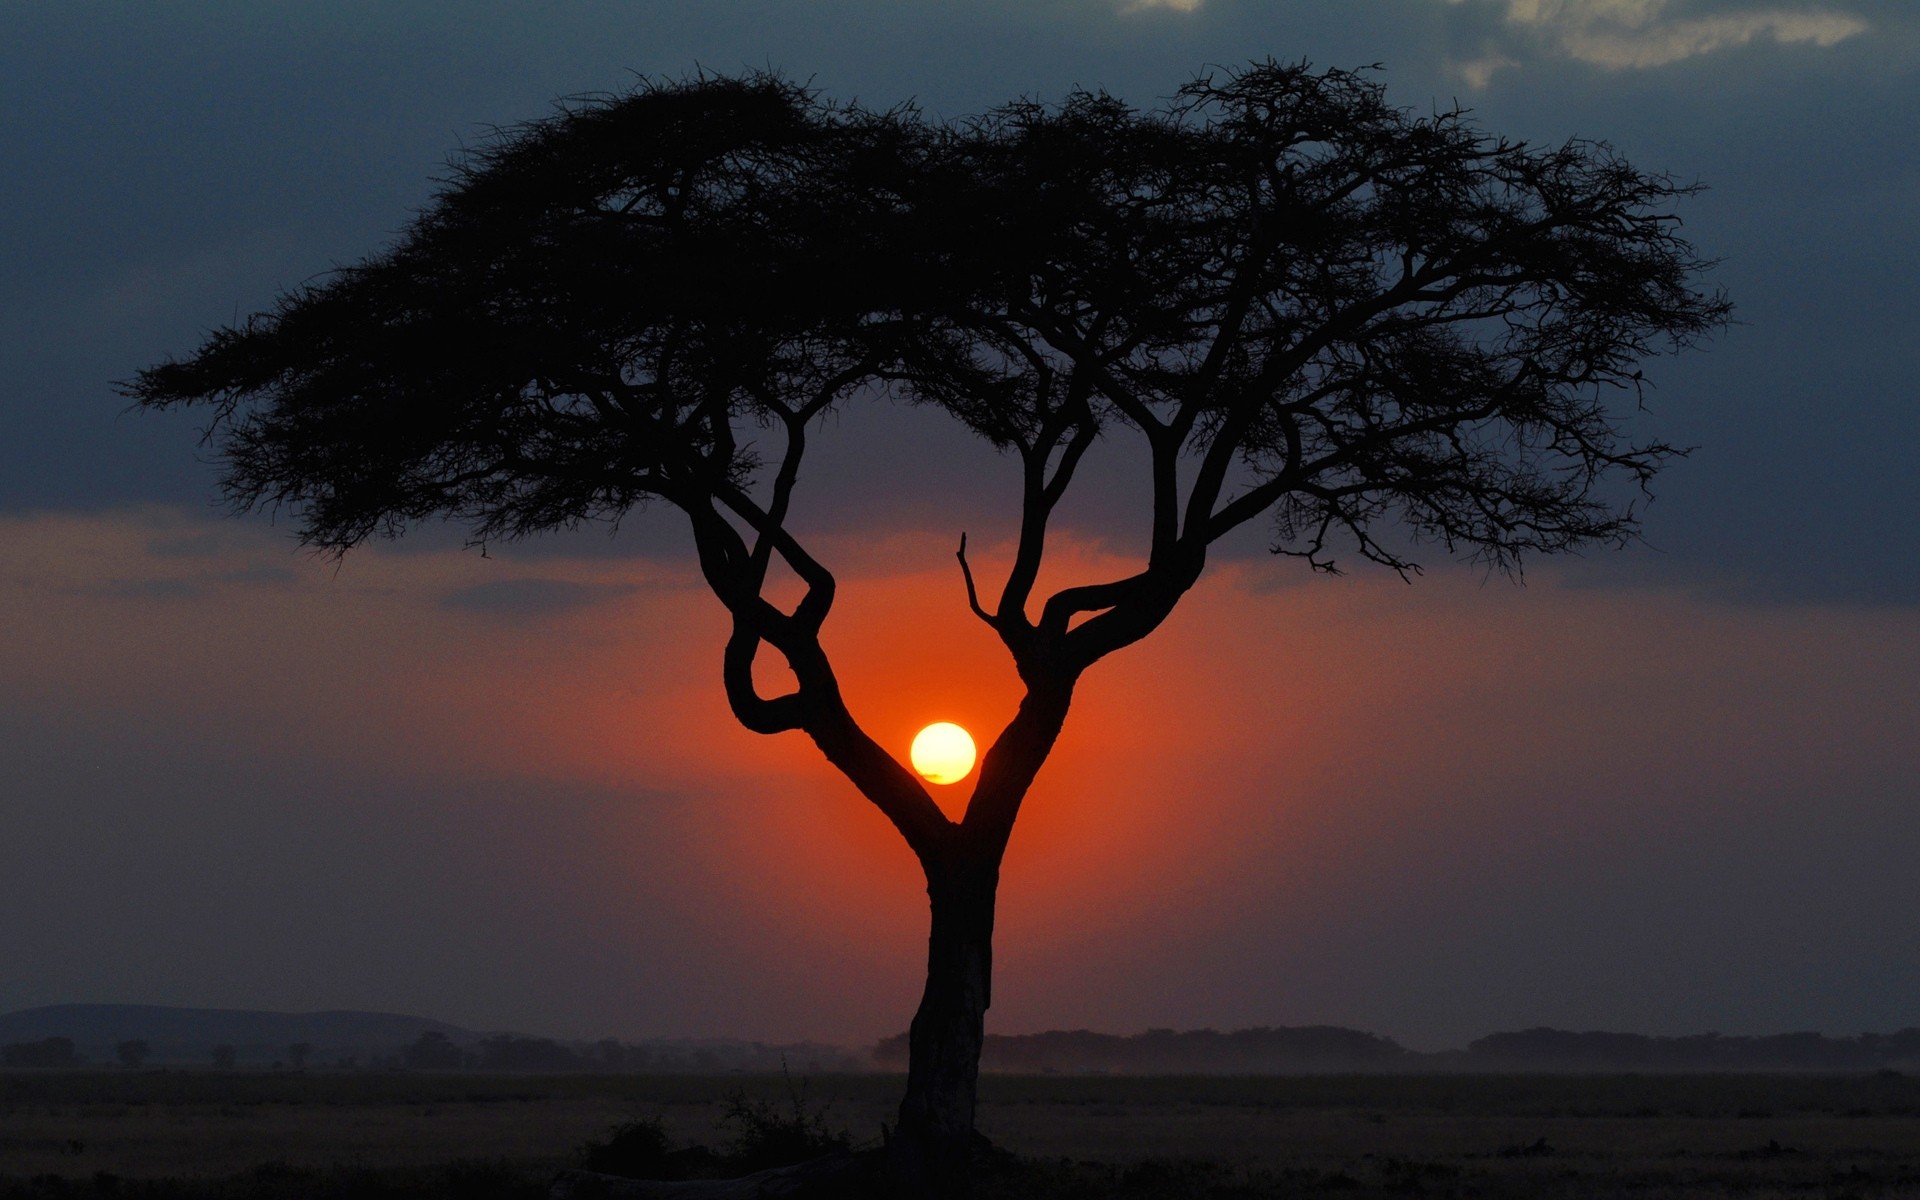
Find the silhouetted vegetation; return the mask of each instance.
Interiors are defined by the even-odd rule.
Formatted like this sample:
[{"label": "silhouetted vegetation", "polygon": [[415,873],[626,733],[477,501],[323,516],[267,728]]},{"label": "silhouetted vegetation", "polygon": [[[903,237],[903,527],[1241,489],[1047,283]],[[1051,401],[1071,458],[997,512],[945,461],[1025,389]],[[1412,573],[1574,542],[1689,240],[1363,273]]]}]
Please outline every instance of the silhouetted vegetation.
[{"label": "silhouetted vegetation", "polygon": [[32,1042],[13,1043],[0,1047],[0,1066],[28,1068],[70,1068],[79,1064],[73,1040],[59,1035]]},{"label": "silhouetted vegetation", "polygon": [[693,1177],[684,1166],[671,1158],[675,1148],[659,1117],[630,1119],[610,1129],[605,1136],[584,1144],[579,1150],[579,1164],[583,1170],[638,1179],[665,1179]]},{"label": "silhouetted vegetation", "polygon": [[[685,517],[705,581],[732,619],[720,675],[733,715],[754,733],[802,732],[893,825],[923,867],[931,909],[926,986],[909,1030],[908,1073],[892,1150],[899,1185],[946,1190],[964,1177],[971,1150],[1000,863],[1028,788],[1053,749],[1082,676],[1099,660],[1154,633],[1201,578],[1214,543],[1252,521],[1270,522],[1272,550],[1328,572],[1352,556],[1410,575],[1421,539],[1510,570],[1525,556],[1630,540],[1634,502],[1611,485],[1644,490],[1676,449],[1628,430],[1648,356],[1696,344],[1729,316],[1671,210],[1693,187],[1634,168],[1603,142],[1538,148],[1479,132],[1462,109],[1421,114],[1391,106],[1369,74],[1266,61],[1201,75],[1152,112],[1084,90],[1053,107],[1023,100],[956,124],[832,103],[780,77],[701,77],[577,103],[501,135],[455,163],[447,187],[388,251],[337,272],[124,386],[141,406],[202,406],[236,508],[286,510],[305,544],[337,553],[428,519],[455,518],[478,544],[619,519],[657,500]],[[980,591],[959,536],[964,603],[1000,640],[1025,691],[956,821],[850,711],[821,636],[838,584],[788,520],[808,441],[854,403],[893,394],[937,408],[1021,464],[1017,536],[999,593]],[[1125,437],[1142,453],[1140,560],[1106,580],[1036,596],[1052,520],[1095,442]],[[791,689],[766,695],[754,661],[764,651],[782,660]],[[768,597],[783,574],[804,591],[788,608]]]},{"label": "silhouetted vegetation", "polygon": [[848,1130],[833,1123],[830,1103],[810,1098],[805,1078],[796,1082],[790,1073],[783,1070],[784,1095],[778,1098],[751,1095],[741,1088],[729,1093],[723,1122],[734,1131],[729,1155],[744,1173],[808,1161],[830,1153],[850,1151],[853,1138]]},{"label": "silhouetted vegetation", "polygon": [[478,1066],[480,1070],[537,1072],[587,1069],[593,1065],[590,1059],[550,1039],[500,1034],[483,1039],[477,1044]]},{"label": "silhouetted vegetation", "polygon": [[118,1044],[135,1040],[147,1046],[146,1062],[157,1064],[206,1063],[215,1044],[231,1045],[240,1065],[264,1065],[277,1058],[293,1057],[295,1045],[310,1046],[310,1061],[332,1066],[349,1057],[367,1066],[377,1059],[394,1055],[426,1029],[441,1032],[464,1045],[482,1035],[433,1019],[398,1014],[340,1011],[293,1013],[172,1007],[168,1006],[71,1004],[33,1007],[0,1015],[0,1042],[28,1041],[55,1035],[71,1038],[81,1060],[118,1059]]},{"label": "silhouetted vegetation", "polygon": [[437,1031],[425,1031],[401,1055],[404,1064],[410,1069],[432,1071],[456,1070],[466,1064],[467,1059],[459,1047],[453,1044],[445,1034]]},{"label": "silhouetted vegetation", "polygon": [[[1025,1035],[986,1035],[982,1069],[1009,1073],[1108,1072],[1143,1074],[1244,1073],[1286,1073],[1328,1071],[1404,1071],[1417,1069],[1424,1058],[1381,1036],[1339,1027],[1319,1026],[1296,1028],[1255,1028],[1223,1033],[1212,1030],[1184,1031],[1157,1029],[1126,1037],[1085,1031],[1056,1031]],[[875,1051],[876,1062],[898,1068],[907,1062],[907,1035],[901,1034],[881,1041]]]},{"label": "silhouetted vegetation", "polygon": [[[1920,1073],[1920,1028],[1838,1037],[1809,1032],[1754,1036],[1707,1034],[1663,1036],[1597,1031],[1575,1032],[1544,1027],[1491,1034],[1459,1050],[1419,1053],[1379,1035],[1343,1027],[1255,1027],[1232,1031],[1155,1029],[1127,1036],[1079,1030],[985,1037],[982,1068],[1001,1073],[1237,1074],[1465,1072],[1496,1073],[1887,1071]],[[884,1038],[866,1056],[820,1044],[785,1045],[720,1039],[568,1042],[514,1034],[466,1035],[458,1041],[434,1027],[403,1046],[380,1049],[365,1058],[321,1058],[318,1069],[485,1073],[706,1074],[721,1071],[780,1072],[791,1060],[811,1075],[872,1069],[894,1072],[908,1065],[907,1035]],[[123,1039],[106,1048],[120,1065],[264,1067],[239,1055],[231,1042],[176,1048],[175,1057],[156,1057],[146,1039]],[[73,1069],[89,1062],[75,1038],[58,1036],[0,1045],[0,1067],[44,1070]],[[283,1048],[286,1064],[304,1070],[325,1048],[299,1042]]]},{"label": "silhouetted vegetation", "polygon": [[[1474,1041],[1464,1050],[1424,1053],[1408,1050],[1390,1039],[1342,1027],[1255,1028],[1230,1032],[1153,1030],[1129,1037],[1078,1030],[1022,1035],[987,1035],[982,1068],[1010,1073],[1259,1074],[1444,1071],[1482,1073],[1537,1071],[1554,1073],[1780,1071],[1853,1072],[1920,1068],[1920,1028],[1839,1038],[1808,1032],[1763,1036],[1700,1035],[1668,1037],[1602,1032],[1573,1032],[1544,1028],[1494,1034]],[[882,1040],[875,1049],[875,1062],[897,1069],[906,1063],[906,1034]]]},{"label": "silhouetted vegetation", "polygon": [[1490,1072],[1525,1070],[1560,1072],[1652,1071],[1656,1072],[1797,1071],[1855,1072],[1898,1067],[1920,1068],[1920,1028],[1909,1028],[1887,1035],[1867,1033],[1841,1039],[1807,1031],[1767,1036],[1726,1036],[1715,1034],[1669,1037],[1603,1032],[1573,1032],[1544,1028],[1493,1034],[1470,1043],[1458,1064],[1466,1069]]},{"label": "silhouetted vegetation", "polygon": [[628,1119],[581,1147],[577,1156],[582,1170],[637,1179],[688,1180],[730,1178],[802,1163],[853,1149],[853,1135],[833,1121],[831,1104],[809,1097],[807,1083],[783,1072],[781,1093],[775,1096],[736,1087],[726,1093],[720,1122],[729,1136],[719,1151],[699,1143],[676,1145],[659,1116]]}]

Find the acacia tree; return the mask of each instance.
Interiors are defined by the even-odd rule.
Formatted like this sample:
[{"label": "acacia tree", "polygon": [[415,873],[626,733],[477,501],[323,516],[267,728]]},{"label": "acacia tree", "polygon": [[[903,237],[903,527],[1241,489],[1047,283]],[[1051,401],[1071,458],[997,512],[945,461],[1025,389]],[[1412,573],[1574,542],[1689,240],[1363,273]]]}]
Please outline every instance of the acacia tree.
[{"label": "acacia tree", "polygon": [[[142,406],[204,405],[236,509],[291,508],[303,542],[335,553],[433,516],[463,520],[476,543],[607,520],[662,500],[687,519],[704,578],[732,618],[720,671],[733,714],[755,733],[802,732],[897,829],[926,872],[931,918],[926,989],[910,1029],[910,1067],[892,1158],[905,1179],[959,1181],[972,1132],[999,866],[1020,809],[1089,666],[1154,631],[1202,574],[1211,544],[1258,517],[1272,522],[1272,549],[1331,572],[1343,552],[1410,574],[1422,539],[1512,570],[1524,555],[1631,539],[1636,496],[1675,449],[1630,436],[1646,357],[1695,343],[1728,317],[1670,209],[1692,187],[1633,168],[1601,142],[1537,148],[1481,133],[1458,111],[1421,117],[1388,105],[1371,76],[1268,62],[1197,79],[1151,112],[1085,91],[1056,106],[1018,103],[958,125],[832,104],[778,77],[698,78],[570,104],[471,153],[393,248],[330,276],[124,386]],[[1018,534],[998,592],[979,587],[960,537],[963,598],[1008,650],[1026,694],[986,752],[961,819],[947,818],[918,778],[865,733],[843,699],[820,639],[836,583],[788,519],[804,453],[824,414],[887,394],[939,407],[1021,463]],[[1050,522],[1086,456],[1102,436],[1143,443],[1149,516],[1144,560],[1123,577],[1035,596]],[[765,695],[752,667],[765,648],[792,670],[791,690]],[[790,608],[765,596],[776,563],[805,586]]]}]

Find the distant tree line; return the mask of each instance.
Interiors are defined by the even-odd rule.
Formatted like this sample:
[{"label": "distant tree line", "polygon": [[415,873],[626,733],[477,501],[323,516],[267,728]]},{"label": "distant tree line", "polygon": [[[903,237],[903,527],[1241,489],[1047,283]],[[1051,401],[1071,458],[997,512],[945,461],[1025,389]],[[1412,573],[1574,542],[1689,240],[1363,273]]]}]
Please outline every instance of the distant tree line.
[{"label": "distant tree line", "polygon": [[[1334,1026],[1244,1028],[1236,1031],[1154,1029],[1127,1037],[1084,1030],[987,1036],[982,1068],[1005,1073],[1270,1074],[1337,1072],[1596,1072],[1859,1071],[1920,1069],[1920,1027],[1839,1038],[1806,1031],[1766,1036],[1659,1036],[1537,1028],[1482,1037],[1461,1050],[1422,1054],[1376,1034]],[[906,1034],[881,1040],[868,1060],[829,1046],[727,1041],[565,1042],[504,1032],[461,1043],[440,1031],[428,1031],[395,1051],[329,1058],[320,1064],[335,1069],[560,1073],[566,1072],[655,1073],[773,1072],[786,1067],[804,1073],[869,1069],[898,1070],[907,1066]],[[0,1068],[75,1069],[91,1065],[72,1037],[57,1036],[0,1045]],[[156,1055],[145,1038],[114,1042],[113,1057],[123,1068],[139,1069]],[[273,1068],[305,1069],[321,1048],[302,1041],[275,1052]],[[243,1061],[233,1044],[223,1043],[199,1050],[192,1061],[226,1071]]]},{"label": "distant tree line", "polygon": [[301,1041],[280,1045],[206,1039],[160,1041],[139,1037],[83,1042],[73,1037],[59,1036],[0,1044],[0,1068],[75,1069],[115,1064],[122,1068],[197,1066],[229,1071],[235,1068],[524,1072],[709,1073],[732,1071],[777,1072],[785,1065],[796,1071],[811,1073],[872,1069],[863,1055],[837,1047],[810,1043],[784,1045],[722,1039],[691,1040],[659,1039],[637,1044],[614,1039],[569,1042],[506,1033],[458,1038],[434,1029],[391,1049]]},{"label": "distant tree line", "polygon": [[78,1066],[82,1061],[77,1054],[74,1041],[66,1037],[55,1036],[36,1041],[12,1043],[0,1047],[0,1066],[30,1068],[57,1068]]},{"label": "distant tree line", "polygon": [[[1596,1072],[1853,1071],[1920,1067],[1920,1029],[1837,1038],[1809,1032],[1753,1037],[1708,1034],[1674,1037],[1537,1028],[1482,1037],[1463,1050],[1425,1053],[1410,1050],[1386,1037],[1339,1027],[1249,1028],[1232,1032],[1152,1030],[1130,1037],[1079,1030],[1020,1035],[987,1035],[982,1069],[1011,1073],[1268,1074],[1335,1072]],[[880,1041],[873,1057],[885,1069],[905,1069],[908,1043],[903,1033]]]},{"label": "distant tree line", "polygon": [[493,1071],[561,1072],[591,1069],[598,1065],[586,1055],[550,1039],[500,1034],[484,1038],[471,1046],[462,1048],[442,1032],[426,1031],[402,1052],[402,1065],[409,1069],[439,1071],[471,1069]]},{"label": "distant tree line", "polygon": [[427,1031],[402,1050],[394,1060],[372,1064],[426,1071],[673,1073],[732,1071],[776,1071],[787,1065],[798,1071],[857,1070],[866,1065],[833,1047],[806,1044],[786,1046],[754,1042],[717,1041],[703,1044],[665,1041],[636,1044],[609,1038],[591,1043],[565,1043],[543,1038],[498,1033],[463,1046],[439,1031]]},{"label": "distant tree line", "polygon": [[1518,1032],[1497,1033],[1470,1043],[1461,1056],[1470,1069],[1497,1071],[1524,1070],[1585,1072],[1600,1071],[1851,1071],[1920,1066],[1920,1028],[1907,1028],[1891,1034],[1864,1033],[1853,1037],[1830,1037],[1810,1031],[1766,1036],[1723,1036],[1715,1033],[1681,1036],[1657,1036],[1603,1032],[1573,1032],[1541,1027]]},{"label": "distant tree line", "polygon": [[[1389,1039],[1361,1031],[1327,1026],[1286,1028],[1252,1028],[1224,1033],[1209,1029],[1186,1031],[1152,1029],[1137,1035],[1124,1036],[1079,1030],[1020,1035],[987,1035],[982,1060],[983,1069],[1010,1073],[1101,1072],[1136,1074],[1201,1073],[1288,1073],[1323,1071],[1408,1069],[1418,1056]],[[904,1069],[907,1061],[907,1034],[884,1039],[876,1049],[875,1060],[884,1067]]]}]

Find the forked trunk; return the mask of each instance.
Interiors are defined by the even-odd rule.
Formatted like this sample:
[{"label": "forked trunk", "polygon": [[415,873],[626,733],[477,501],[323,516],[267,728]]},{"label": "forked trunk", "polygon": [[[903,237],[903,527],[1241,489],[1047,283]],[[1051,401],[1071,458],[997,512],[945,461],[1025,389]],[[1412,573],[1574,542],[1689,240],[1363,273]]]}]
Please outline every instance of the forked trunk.
[{"label": "forked trunk", "polygon": [[984,1035],[984,1015],[990,1003],[991,949],[997,869],[955,871],[929,883],[931,910],[928,973],[924,994],[909,1031],[909,1076],[890,1150],[890,1172],[902,1192],[945,1198],[968,1193],[969,1161],[973,1149],[977,1082]]}]

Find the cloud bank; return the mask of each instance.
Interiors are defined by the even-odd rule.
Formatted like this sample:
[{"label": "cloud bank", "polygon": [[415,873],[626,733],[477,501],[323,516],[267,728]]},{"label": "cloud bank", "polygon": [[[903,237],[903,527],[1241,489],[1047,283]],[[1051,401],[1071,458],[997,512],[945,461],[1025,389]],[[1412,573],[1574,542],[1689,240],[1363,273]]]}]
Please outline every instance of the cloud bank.
[{"label": "cloud bank", "polygon": [[1501,30],[1518,44],[1458,64],[1457,71],[1475,88],[1485,87],[1495,74],[1520,62],[1507,49],[1571,58],[1609,70],[1649,69],[1764,40],[1780,44],[1829,47],[1866,32],[1869,24],[1859,16],[1833,9],[1705,5],[1667,0],[1448,0],[1451,4],[1482,9],[1498,6]]}]

